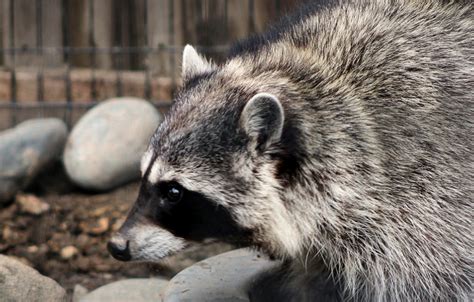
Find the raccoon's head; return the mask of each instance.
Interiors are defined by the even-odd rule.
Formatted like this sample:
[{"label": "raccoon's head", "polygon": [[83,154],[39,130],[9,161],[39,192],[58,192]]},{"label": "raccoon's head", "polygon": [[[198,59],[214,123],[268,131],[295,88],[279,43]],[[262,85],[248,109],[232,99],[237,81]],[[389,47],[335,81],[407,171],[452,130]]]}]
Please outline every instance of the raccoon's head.
[{"label": "raccoon's head", "polygon": [[183,89],[177,96],[175,104],[152,138],[148,149],[144,155],[141,163],[142,179],[139,195],[125,223],[109,243],[108,247],[112,255],[119,260],[158,260],[185,247],[187,242],[212,238],[244,245],[261,247],[277,257],[295,254],[300,241],[300,236],[279,195],[283,189],[276,176],[280,157],[281,141],[285,131],[285,111],[278,97],[267,88],[256,85],[243,85],[238,72],[231,75],[222,67],[218,68],[199,56],[191,46],[186,46],[183,57]]}]

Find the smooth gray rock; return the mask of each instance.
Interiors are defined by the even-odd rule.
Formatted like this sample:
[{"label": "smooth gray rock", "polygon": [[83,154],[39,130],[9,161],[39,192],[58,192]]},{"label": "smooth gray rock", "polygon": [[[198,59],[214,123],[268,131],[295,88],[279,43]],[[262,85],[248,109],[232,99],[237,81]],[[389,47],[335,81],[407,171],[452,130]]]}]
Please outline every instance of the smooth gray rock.
[{"label": "smooth gray rock", "polygon": [[248,291],[260,274],[276,267],[281,263],[277,261],[270,261],[265,255],[246,249],[240,249],[218,255],[197,263],[181,272],[171,279],[167,286],[163,291],[161,295],[161,301],[168,302],[184,302],[188,301],[215,302],[249,301]]},{"label": "smooth gray rock", "polygon": [[74,287],[72,297],[72,302],[79,302],[83,297],[89,293],[89,292],[86,288],[79,284],[76,284]]},{"label": "smooth gray rock", "polygon": [[130,279],[114,282],[98,288],[79,299],[79,302],[129,302],[131,301],[138,302],[159,301],[159,294],[163,287],[167,285],[168,281],[164,279],[152,278],[150,279]]},{"label": "smooth gray rock", "polygon": [[62,120],[50,118],[48,119],[34,119],[26,121],[13,128],[0,133],[0,205],[9,200],[14,196],[16,192],[22,189],[29,184],[40,171],[44,167],[60,157],[67,137],[67,128]]},{"label": "smooth gray rock", "polygon": [[32,301],[47,301],[51,302],[62,301],[66,301],[66,291],[58,284],[53,280],[42,275],[32,268],[18,261],[6,256],[0,255],[0,301],[5,302]]},{"label": "smooth gray rock", "polygon": [[82,117],[72,130],[67,142],[64,153],[64,165],[69,176],[76,184],[88,189],[103,191],[110,189],[139,177],[139,167],[141,157],[147,146],[152,135],[162,119],[161,114],[147,101],[135,98],[116,98],[104,102],[91,109]]}]

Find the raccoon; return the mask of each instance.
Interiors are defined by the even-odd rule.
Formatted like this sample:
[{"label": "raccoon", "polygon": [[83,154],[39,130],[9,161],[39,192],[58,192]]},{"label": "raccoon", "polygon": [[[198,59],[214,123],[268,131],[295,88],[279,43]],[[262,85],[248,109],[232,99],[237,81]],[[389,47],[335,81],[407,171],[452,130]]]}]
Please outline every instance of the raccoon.
[{"label": "raccoon", "polygon": [[141,164],[142,181],[138,198],[125,223],[108,245],[112,255],[119,260],[157,260],[183,249],[189,241],[213,238],[259,249],[284,263],[277,273],[265,280],[280,281],[278,297],[283,301],[321,300],[317,290],[327,286],[329,299],[349,301],[465,301],[473,299],[473,229],[474,163],[473,159],[474,21],[471,3],[424,0],[360,0],[317,5],[316,9],[310,7],[266,33],[237,44],[225,62],[217,65],[200,56],[192,46],[185,46],[182,64],[183,85],[171,110],[152,138]]}]

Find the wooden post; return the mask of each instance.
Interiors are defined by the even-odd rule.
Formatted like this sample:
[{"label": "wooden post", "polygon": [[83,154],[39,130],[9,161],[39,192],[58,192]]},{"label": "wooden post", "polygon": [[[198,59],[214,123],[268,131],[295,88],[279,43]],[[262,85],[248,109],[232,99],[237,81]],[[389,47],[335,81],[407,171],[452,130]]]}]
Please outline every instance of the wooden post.
[{"label": "wooden post", "polygon": [[227,15],[228,30],[231,38],[236,40],[246,38],[250,33],[250,19],[249,4],[250,0],[228,0]]},{"label": "wooden post", "polygon": [[[145,13],[145,9],[147,9],[147,0],[136,0],[131,3],[134,5],[128,5],[134,8],[130,12],[130,46],[138,48],[139,47],[146,47],[146,26],[144,18]],[[144,67],[146,55],[142,52],[132,53],[131,60],[131,69],[136,70],[145,68]]]},{"label": "wooden post", "polygon": [[[201,1],[195,1],[195,6],[189,8],[186,12],[186,33],[185,38],[200,46],[207,48],[211,48],[217,46],[227,45],[232,38],[232,34],[229,30],[227,20],[226,1],[218,0],[203,0]],[[223,56],[222,52],[218,52],[214,50],[212,51],[204,52],[204,55],[218,61],[222,60]]]},{"label": "wooden post", "polygon": [[271,23],[275,23],[278,19],[278,12],[275,4],[275,0],[254,0],[254,23],[256,32],[263,32]]},{"label": "wooden post", "polygon": [[[130,21],[129,16],[128,5],[127,0],[113,0],[113,11],[114,29],[113,33],[114,39],[113,45],[120,48],[129,45],[129,25]],[[129,60],[130,56],[122,52],[113,54],[114,60],[114,69],[118,69],[123,70],[127,68],[130,64]]]},{"label": "wooden post", "polygon": [[[117,38],[116,34],[117,26],[127,27],[128,22],[122,18],[124,6],[123,1],[103,0],[68,0],[68,14],[69,18],[67,26],[69,39],[70,42],[68,46],[73,47],[95,47],[101,49],[113,48],[115,39],[123,40],[123,36]],[[71,55],[71,64],[75,67],[90,67],[102,69],[109,69],[113,67],[113,54],[106,52],[98,52],[94,54],[84,52]],[[114,5],[118,5],[117,11],[122,13],[118,15],[114,15]],[[94,56],[95,66],[91,66],[93,62],[90,58]],[[124,35],[129,34],[126,31]]]},{"label": "wooden post", "polygon": [[59,51],[62,46],[62,39],[63,29],[61,21],[61,0],[42,0],[41,21],[42,22],[41,27],[41,45],[37,45],[50,49],[57,49],[53,52],[44,52],[41,56],[40,68],[48,67],[49,68],[56,68],[62,66],[64,62],[63,61],[62,55]]},{"label": "wooden post", "polygon": [[168,45],[175,47],[171,53],[170,51],[171,57],[170,61],[171,65],[171,71],[170,75],[174,81],[175,80],[181,79],[181,67],[182,51],[178,48],[183,46],[184,44],[189,42],[184,38],[185,28],[184,24],[186,21],[185,16],[183,16],[183,11],[188,4],[190,3],[185,0],[177,0],[170,2],[173,5],[170,8],[172,15],[172,20],[170,30],[170,40]]},{"label": "wooden post", "polygon": [[[3,9],[6,18],[3,18],[3,26],[4,30],[3,45],[7,48],[22,48],[24,49],[35,48],[37,43],[36,38],[36,11],[34,6],[31,1],[25,0],[18,0],[14,1],[8,0],[3,0]],[[5,53],[4,56],[5,64],[10,67],[15,66],[33,66],[37,65],[36,55],[30,51],[26,53],[16,53],[14,56],[9,53]]]},{"label": "wooden post", "polygon": [[[65,45],[71,47],[85,47],[89,46],[88,36],[89,8],[89,1],[79,0],[68,0],[67,14],[68,18],[66,21],[67,23],[66,34],[68,37],[69,45]],[[90,65],[90,56],[86,53],[71,53],[69,62],[74,66],[81,67],[85,67]]]},{"label": "wooden post", "polygon": [[53,52],[43,53],[39,50],[36,52],[31,51],[32,48],[39,48],[46,47],[52,49],[62,47],[62,34],[60,0],[45,0],[39,1],[17,0],[2,0],[1,8],[2,18],[2,47],[9,48],[18,48],[29,49],[31,50],[22,54],[16,53],[14,56],[10,53],[3,53],[3,60],[5,65],[9,67],[15,66],[34,67],[40,67],[44,66],[53,67],[57,67],[61,65],[63,61],[60,54]]},{"label": "wooden post", "polygon": [[[4,12],[4,3],[2,3],[6,0],[0,0],[0,20],[3,20],[1,21],[0,22],[0,49],[3,49],[3,40],[5,35],[3,25],[6,15]],[[4,62],[4,52],[0,53],[0,66],[2,66]]]},{"label": "wooden post", "polygon": [[[111,48],[113,45],[113,27],[112,4],[113,0],[92,0],[93,4],[93,46],[100,48]],[[91,66],[94,68],[105,69],[112,69],[112,57],[110,53],[96,53],[95,56],[95,66]]]},{"label": "wooden post", "polygon": [[[158,48],[170,45],[171,41],[172,15],[172,3],[168,0],[150,0],[148,2],[147,23],[148,47],[153,48]],[[150,53],[147,58],[147,64],[152,74],[163,75],[171,75],[171,53],[167,50],[161,50],[158,52]]]}]

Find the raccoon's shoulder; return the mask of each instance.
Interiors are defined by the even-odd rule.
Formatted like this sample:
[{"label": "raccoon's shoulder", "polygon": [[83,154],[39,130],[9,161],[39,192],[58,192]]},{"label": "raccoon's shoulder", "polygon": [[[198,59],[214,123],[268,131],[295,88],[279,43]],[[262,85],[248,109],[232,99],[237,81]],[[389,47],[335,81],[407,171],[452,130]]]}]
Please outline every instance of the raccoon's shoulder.
[{"label": "raccoon's shoulder", "polygon": [[315,0],[313,1],[308,1],[299,7],[293,12],[281,18],[277,23],[273,25],[265,32],[260,34],[256,34],[235,43],[231,48],[228,55],[229,59],[240,56],[257,52],[265,46],[278,41],[284,37],[284,34],[293,29],[292,28],[301,24],[307,19],[316,14],[322,10],[337,6],[341,2],[338,0]]},{"label": "raccoon's shoulder", "polygon": [[[372,24],[375,28],[379,20],[397,19],[410,20],[409,14],[413,23],[423,12],[427,15],[431,14],[448,17],[472,18],[472,0],[460,0],[456,1],[448,0],[314,0],[302,5],[292,13],[281,18],[279,22],[269,28],[266,32],[253,35],[234,44],[229,51],[228,59],[253,54],[257,54],[266,46],[283,40],[292,45],[299,46],[313,40],[316,35],[322,31],[328,35],[334,27],[343,28],[343,19],[350,23]],[[361,30],[349,27],[348,30],[357,31]],[[368,14],[374,18],[363,19]],[[465,12],[459,15],[460,10]],[[306,22],[312,19],[315,22]]]}]

